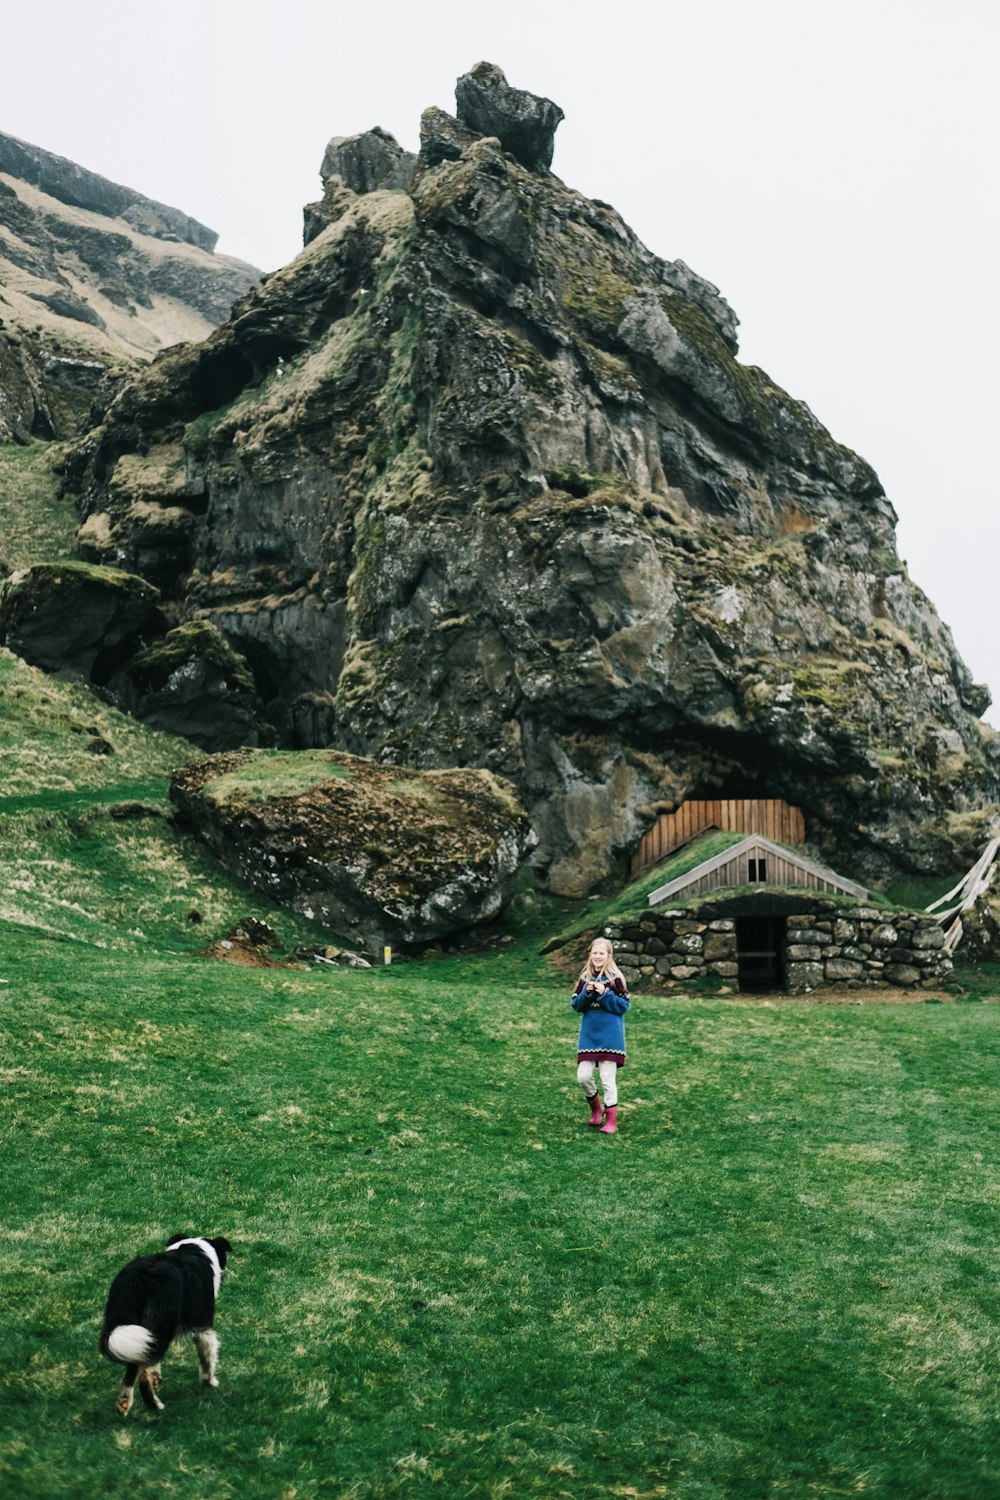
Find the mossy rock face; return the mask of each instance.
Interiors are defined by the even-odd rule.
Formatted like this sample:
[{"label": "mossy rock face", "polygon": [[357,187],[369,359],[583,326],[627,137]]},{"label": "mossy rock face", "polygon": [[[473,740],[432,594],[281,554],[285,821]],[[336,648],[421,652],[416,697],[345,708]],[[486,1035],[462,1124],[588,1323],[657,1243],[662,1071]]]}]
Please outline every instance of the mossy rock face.
[{"label": "mossy rock face", "polygon": [[517,868],[533,840],[528,819],[509,784],[485,771],[420,771],[382,765],[337,751],[245,752],[208,758],[174,774],[170,795],[181,816],[192,824],[226,865],[259,888],[342,937],[376,951],[386,943],[400,948],[416,948],[495,917],[513,894]]},{"label": "mossy rock face", "polygon": [[991,890],[984,893],[970,909],[962,914],[963,933],[957,950],[957,957],[960,962],[980,962],[985,961],[1000,962],[1000,895]]},{"label": "mossy rock face", "polygon": [[273,722],[292,725],[286,738],[425,768],[474,764],[512,779],[538,831],[537,870],[558,892],[577,895],[616,880],[657,807],[695,796],[778,796],[800,807],[822,857],[874,884],[896,872],[971,864],[980,825],[953,819],[988,812],[1000,795],[1000,752],[977,718],[986,704],[942,623],[896,557],[893,510],[869,464],[836,441],[803,404],[738,357],[735,316],[717,290],[685,265],[653,255],[612,209],[566,187],[507,125],[488,134],[475,111],[459,118],[429,111],[415,164],[382,136],[336,145],[303,254],[247,297],[204,343],[171,349],[126,387],[66,465],[95,555],[118,559],[161,585],[175,619],[211,618],[252,665]]}]

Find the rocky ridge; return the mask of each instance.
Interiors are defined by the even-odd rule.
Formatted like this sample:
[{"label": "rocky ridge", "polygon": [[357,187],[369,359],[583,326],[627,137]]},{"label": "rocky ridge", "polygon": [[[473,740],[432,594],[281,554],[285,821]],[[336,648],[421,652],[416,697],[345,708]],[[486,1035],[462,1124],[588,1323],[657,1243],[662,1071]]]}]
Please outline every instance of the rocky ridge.
[{"label": "rocky ridge", "polygon": [[0,132],[0,443],[76,436],[90,425],[93,406],[109,399],[115,382],[159,349],[182,340],[201,340],[226,318],[234,301],[258,281],[259,272],[239,260],[213,254],[217,235],[187,215],[20,140]]},{"label": "rocky ridge", "polygon": [[717,290],[685,266],[647,250],[612,208],[576,193],[550,172],[558,106],[508,86],[499,69],[482,63],[458,83],[456,114],[426,110],[416,157],[381,130],[332,141],[323,162],[323,200],[307,208],[304,252],[238,303],[230,319],[201,344],[166,351],[118,393],[103,422],[76,447],[69,476],[81,499],[83,555],[140,573],[159,587],[169,617],[212,622],[243,657],[288,745],[328,745],[410,766],[485,766],[515,783],[540,838],[535,862],[557,892],[579,893],[610,877],[656,811],[693,795],[780,796],[804,808],[810,839],[828,861],[872,882],[897,869],[962,868],[996,810],[999,740],[980,720],[989,695],[972,681],[935,609],[909,578],[894,549],[895,515],[874,471],[759,369],[738,363],[737,319]]}]

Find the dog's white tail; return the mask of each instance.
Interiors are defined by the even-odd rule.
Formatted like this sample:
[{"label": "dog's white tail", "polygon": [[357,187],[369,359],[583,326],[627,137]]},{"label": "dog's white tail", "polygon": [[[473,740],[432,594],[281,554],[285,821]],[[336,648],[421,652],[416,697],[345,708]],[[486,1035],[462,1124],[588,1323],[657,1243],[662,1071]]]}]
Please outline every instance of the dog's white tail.
[{"label": "dog's white tail", "polygon": [[108,1336],[107,1349],[113,1358],[122,1362],[144,1364],[148,1362],[156,1348],[156,1341],[151,1331],[141,1325],[127,1324],[115,1327]]}]

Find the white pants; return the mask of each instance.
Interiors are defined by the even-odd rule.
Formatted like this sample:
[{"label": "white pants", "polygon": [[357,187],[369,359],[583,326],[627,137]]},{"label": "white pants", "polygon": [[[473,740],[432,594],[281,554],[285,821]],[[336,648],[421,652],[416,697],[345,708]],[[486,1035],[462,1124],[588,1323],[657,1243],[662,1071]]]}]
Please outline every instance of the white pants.
[{"label": "white pants", "polygon": [[594,1083],[595,1065],[599,1071],[605,1106],[617,1105],[617,1075],[618,1065],[614,1061],[604,1060],[597,1064],[593,1061],[584,1059],[578,1063],[577,1078],[589,1101],[596,1091]]}]

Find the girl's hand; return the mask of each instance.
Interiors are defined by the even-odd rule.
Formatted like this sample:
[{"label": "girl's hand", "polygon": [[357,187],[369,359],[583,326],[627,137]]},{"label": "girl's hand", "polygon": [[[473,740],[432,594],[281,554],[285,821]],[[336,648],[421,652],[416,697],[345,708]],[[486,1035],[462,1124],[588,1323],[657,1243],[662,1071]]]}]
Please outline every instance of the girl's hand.
[{"label": "girl's hand", "polygon": [[602,982],[596,982],[591,985],[591,989],[598,997],[605,993],[607,986]]}]

